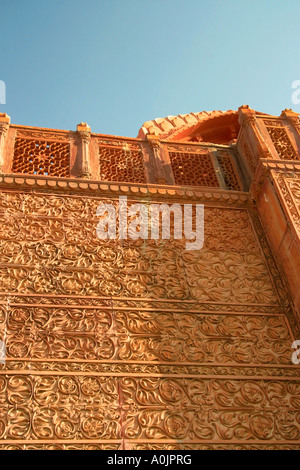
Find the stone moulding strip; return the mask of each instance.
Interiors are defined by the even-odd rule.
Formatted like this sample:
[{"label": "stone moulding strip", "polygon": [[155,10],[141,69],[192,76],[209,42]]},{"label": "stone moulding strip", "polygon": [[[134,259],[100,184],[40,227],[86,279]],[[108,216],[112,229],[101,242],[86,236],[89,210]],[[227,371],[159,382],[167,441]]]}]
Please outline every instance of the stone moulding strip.
[{"label": "stone moulding strip", "polygon": [[38,177],[30,175],[4,174],[0,176],[0,188],[27,189],[43,189],[48,191],[61,190],[67,192],[73,191],[80,192],[85,191],[93,194],[97,193],[101,195],[109,194],[145,197],[150,198],[154,196],[171,199],[179,198],[182,199],[206,200],[212,202],[218,202],[222,201],[239,205],[252,204],[251,196],[247,192],[235,191],[227,191],[216,189],[204,190],[199,187],[184,187],[160,185],[150,185],[130,183],[124,183],[89,181],[81,179],[60,178],[46,177],[48,176]]},{"label": "stone moulding strip", "polygon": [[[67,443],[76,445],[76,442],[92,444],[90,443],[120,443],[122,439],[80,439],[80,441],[73,439],[58,439],[50,439],[49,440],[43,439],[39,440],[31,439],[1,439],[0,442],[7,444],[14,444],[18,443],[25,444],[23,443],[32,444],[52,443],[52,445],[55,440],[55,443],[59,442],[62,443],[67,444]],[[152,440],[138,440],[135,442],[152,442]],[[174,439],[169,441],[174,443]],[[163,442],[162,440],[157,442]],[[293,442],[292,440],[287,442]],[[130,441],[131,443],[131,438]]]},{"label": "stone moulding strip", "polygon": [[285,170],[300,172],[300,161],[299,163],[294,160],[286,161],[285,161],[278,159],[277,160],[273,159],[261,159],[261,161],[264,167],[272,171],[273,170],[278,171],[283,170],[287,171]]},{"label": "stone moulding strip", "polygon": [[[140,360],[126,360],[125,371],[119,373],[119,375],[127,374],[129,366],[149,366],[156,369],[160,367],[167,366],[177,367],[188,366],[192,368],[204,369],[217,368],[227,368],[242,369],[249,368],[254,370],[263,368],[272,369],[290,369],[300,375],[300,370],[298,365],[283,363],[253,363],[246,362],[242,363],[230,362],[223,363],[214,361],[210,362],[184,361]],[[113,364],[123,366],[125,361],[122,359],[95,359],[61,358],[46,357],[42,358],[34,358],[28,356],[24,357],[8,357],[5,362],[26,363],[41,363],[46,365],[53,364],[57,365],[62,364],[94,364],[109,367]],[[35,370],[35,375],[41,372],[57,375],[74,372],[71,370],[60,369],[62,370],[43,369],[45,370]],[[0,374],[13,374],[15,369],[11,369],[1,368]],[[96,372],[91,370],[87,372],[90,375],[97,375],[102,374],[111,375],[111,372]],[[214,370],[214,373],[208,375],[223,377],[224,373],[222,371]],[[86,375],[86,371],[77,370],[76,375]],[[133,374],[138,376],[146,374],[140,371]],[[231,378],[237,377],[240,379],[242,378],[232,373]],[[209,374],[199,374],[204,377]],[[225,372],[227,378],[229,372]],[[18,374],[23,373],[19,371]],[[174,376],[179,374],[173,374]],[[22,369],[28,371],[27,369]]]},{"label": "stone moulding strip", "polygon": [[[145,374],[162,374],[178,376],[194,375],[203,377],[228,376],[240,377],[247,376],[251,377],[264,378],[268,380],[273,377],[279,377],[282,381],[284,376],[290,379],[300,376],[300,370],[299,365],[279,363],[274,364],[252,363],[224,363],[210,362],[203,363],[199,362],[141,361],[129,360],[125,362],[124,359],[97,360],[71,358],[65,359],[48,357],[44,358],[15,358],[11,357],[7,358],[5,366],[0,365],[0,374],[3,375],[17,371],[22,375],[20,371],[27,372],[32,370],[36,371],[36,374],[46,372],[57,374],[61,373],[70,374],[73,372],[83,375],[87,373],[94,375],[113,374],[118,373],[122,375],[134,374],[141,377]],[[11,362],[11,368],[8,367]]]},{"label": "stone moulding strip", "polygon": [[[251,311],[246,313],[241,311],[234,311],[230,312],[223,310],[213,312],[210,310],[193,310],[169,308],[149,307],[134,307],[128,306],[124,307],[114,306],[114,310],[122,311],[141,312],[171,312],[179,314],[182,313],[188,313],[201,316],[206,315],[224,315],[247,316],[259,316],[282,317],[285,319],[285,315],[284,312],[276,311],[278,312],[259,312]],[[110,311],[111,307],[106,305],[104,306],[98,306],[82,305],[78,306],[66,304],[27,303],[17,303],[11,302],[10,305],[12,307],[30,307],[34,308],[43,306],[44,308],[55,309],[62,308],[66,307],[70,309],[74,308],[75,309],[93,310],[97,308]],[[5,306],[8,303],[1,301],[0,304]],[[245,305],[247,307],[249,306]]]},{"label": "stone moulding strip", "polygon": [[[187,374],[181,373],[177,374],[171,373],[166,374],[164,378],[168,379],[172,378],[199,379],[217,379],[225,381],[232,380],[244,382],[246,377],[250,378],[254,381],[259,381],[274,382],[274,380],[282,382],[287,380],[291,382],[300,382],[300,376],[281,376],[271,375],[267,376],[243,375],[231,375],[227,373],[223,374],[202,374],[198,372],[194,374]],[[49,370],[43,370],[23,369],[19,370],[15,369],[7,370],[0,370],[0,376],[22,376],[29,373],[30,377],[37,376],[51,376],[64,377],[68,376],[87,377],[112,377],[112,373],[110,372],[81,371]],[[134,377],[140,378],[149,377],[149,372],[142,373],[138,372],[135,373],[126,371],[122,372],[113,371],[113,377]],[[245,364],[244,368],[254,367],[259,368],[267,367],[262,364],[253,365],[255,364]],[[162,378],[162,373],[151,373],[151,377]],[[179,364],[170,363],[164,365],[182,367],[181,363]],[[280,364],[276,364],[275,367],[280,368],[289,367]],[[182,364],[185,365],[199,367],[199,364]],[[218,364],[209,364],[209,366],[222,367]],[[208,367],[208,364],[200,364],[200,367]],[[228,367],[235,367],[237,366],[228,364]],[[147,363],[146,363],[143,365],[156,365]],[[242,366],[238,365],[241,370]],[[50,362],[44,360],[42,362]],[[113,362],[108,364],[111,366]]]},{"label": "stone moulding strip", "polygon": [[[223,302],[207,301],[202,301],[198,299],[171,299],[161,298],[139,297],[123,297],[113,296],[107,297],[103,296],[63,294],[32,293],[0,292],[0,305],[5,305],[10,298],[10,305],[38,306],[42,303],[29,303],[26,299],[32,298],[38,302],[39,298],[43,301],[42,305],[55,308],[58,306],[67,306],[71,308],[92,308],[99,307],[99,304],[77,304],[67,303],[71,300],[82,300],[90,302],[95,301],[123,302],[127,305],[124,308],[114,304],[114,308],[121,310],[126,310],[129,308],[133,310],[158,311],[186,311],[187,304],[195,308],[187,310],[202,313],[206,311],[212,314],[211,307],[220,307],[224,309],[216,312],[221,314],[223,312],[228,313],[228,305]],[[260,315],[280,315],[284,314],[283,306],[278,303],[271,304],[257,303],[243,303],[230,302],[231,309],[235,309],[231,312],[243,315],[246,313],[238,309],[246,308],[252,310],[246,314]],[[154,306],[148,307],[132,306],[127,304],[133,302],[144,303],[154,303]],[[112,305],[105,304],[100,307],[109,310]],[[158,307],[157,303],[166,304],[166,308]],[[56,299],[61,299],[62,303],[50,302]],[[269,312],[264,312],[260,309],[273,309]],[[178,304],[180,308],[175,309],[174,304]],[[24,297],[25,301],[18,301]],[[46,298],[50,303],[45,303]],[[68,302],[63,303],[64,299]],[[184,310],[181,305],[185,306]]]},{"label": "stone moulding strip", "polygon": [[[196,299],[172,299],[147,297],[103,296],[64,294],[24,293],[11,293],[0,291],[1,296],[9,297],[13,300],[18,297],[22,297],[61,298],[86,299],[111,300],[120,301],[134,301],[157,302],[174,303],[178,303],[182,305],[184,303],[200,304],[217,305],[224,305],[224,302],[207,301],[203,301]],[[257,306],[277,308],[281,306],[277,304],[253,303],[244,303],[230,302],[230,305],[235,306],[245,306],[247,307],[252,306],[257,307]]]},{"label": "stone moulding strip", "polygon": [[260,364],[225,364],[221,365],[212,363],[208,364],[192,363],[175,363],[170,362],[166,364],[143,362],[145,363],[127,362],[124,366],[124,360],[119,362],[113,361],[109,362],[91,361],[59,361],[56,359],[47,358],[39,361],[31,359],[17,359],[11,358],[6,361],[5,369],[0,370],[0,376],[20,376],[29,375],[30,377],[49,376],[65,377],[70,376],[83,377],[134,377],[141,378],[148,377],[163,378],[208,379],[231,380],[242,381],[250,379],[259,382],[264,381],[268,382],[273,381],[283,382],[287,380],[291,382],[300,382],[300,374],[299,367],[285,364],[276,364],[272,365]]},{"label": "stone moulding strip", "polygon": [[[126,438],[126,443],[131,444],[143,444],[141,443],[156,445],[166,444],[181,445],[186,446],[192,444],[216,444],[224,446],[238,445],[242,447],[246,447],[251,444],[265,446],[269,446],[275,444],[279,446],[284,445],[296,445],[300,448],[299,441],[295,440],[260,440],[250,439],[246,441],[231,440],[226,442],[219,439],[214,440],[208,439],[187,440],[173,439],[136,439]],[[1,439],[0,444],[20,445],[29,444],[33,445],[52,444],[50,445],[59,444],[71,444],[75,446],[81,444],[121,444],[122,440],[123,439],[62,439],[52,438],[54,439],[23,439],[25,440],[17,439]]]}]

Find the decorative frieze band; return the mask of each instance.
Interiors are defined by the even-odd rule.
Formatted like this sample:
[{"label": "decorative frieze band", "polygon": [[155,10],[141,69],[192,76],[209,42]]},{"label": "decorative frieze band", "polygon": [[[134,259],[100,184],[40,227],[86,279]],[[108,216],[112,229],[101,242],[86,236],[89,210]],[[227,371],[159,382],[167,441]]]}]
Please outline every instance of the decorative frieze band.
[{"label": "decorative frieze band", "polygon": [[42,176],[37,177],[29,175],[10,175],[0,175],[0,187],[9,187],[17,189],[40,189],[52,191],[77,192],[89,192],[102,194],[125,195],[141,197],[143,198],[157,196],[161,198],[182,199],[206,200],[212,202],[221,202],[230,203],[238,205],[251,204],[251,198],[248,193],[239,191],[226,191],[219,189],[210,188],[205,191],[195,187],[181,188],[177,186],[155,185],[131,184],[130,185],[119,183],[120,184],[95,181],[88,181],[78,179],[64,178],[54,178]]}]

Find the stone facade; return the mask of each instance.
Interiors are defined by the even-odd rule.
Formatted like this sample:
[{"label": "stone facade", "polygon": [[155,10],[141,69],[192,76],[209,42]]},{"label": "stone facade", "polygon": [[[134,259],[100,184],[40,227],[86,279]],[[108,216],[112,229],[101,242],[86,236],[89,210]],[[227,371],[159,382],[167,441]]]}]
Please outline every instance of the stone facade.
[{"label": "stone facade", "polygon": [[[6,344],[6,362],[0,365],[0,449],[300,449],[300,366],[292,363],[292,342],[300,337],[300,126],[298,115],[290,110],[283,111],[280,117],[259,113],[243,105],[238,111],[194,113],[150,121],[142,126],[136,139],[92,133],[87,123],[80,123],[75,132],[12,125],[7,115],[0,115],[0,338]],[[96,236],[97,208],[101,202],[110,202],[118,208],[119,196],[125,196],[132,203],[205,204],[205,244],[200,251],[185,250],[185,240],[101,240]]]}]

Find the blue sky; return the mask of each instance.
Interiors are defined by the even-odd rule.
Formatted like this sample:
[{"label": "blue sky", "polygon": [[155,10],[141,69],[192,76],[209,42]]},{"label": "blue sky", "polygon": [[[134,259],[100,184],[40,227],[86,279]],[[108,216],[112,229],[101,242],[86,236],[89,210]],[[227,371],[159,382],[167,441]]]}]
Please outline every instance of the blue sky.
[{"label": "blue sky", "polygon": [[300,112],[300,106],[291,102],[292,82],[300,79],[300,0],[256,0],[150,0],[0,0],[0,31],[1,43],[0,79],[6,82],[6,105],[0,105],[0,112],[8,112],[13,123],[26,125],[75,130],[76,124],[82,121],[88,122],[94,132],[135,137],[143,122],[159,117],[217,109],[236,109],[244,103],[257,110],[277,115],[286,107]]}]

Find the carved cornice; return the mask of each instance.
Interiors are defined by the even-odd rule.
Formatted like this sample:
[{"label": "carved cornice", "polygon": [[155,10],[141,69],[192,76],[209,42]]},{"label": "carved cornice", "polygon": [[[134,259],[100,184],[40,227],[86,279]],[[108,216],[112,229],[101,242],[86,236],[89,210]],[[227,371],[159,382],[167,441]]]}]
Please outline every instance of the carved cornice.
[{"label": "carved cornice", "polygon": [[0,187],[25,190],[36,189],[44,190],[48,192],[84,192],[102,195],[125,195],[146,198],[158,197],[164,199],[179,200],[201,200],[209,202],[223,202],[227,204],[242,205],[253,204],[249,193],[236,191],[226,191],[212,188],[190,187],[184,187],[161,185],[153,185],[131,184],[110,182],[88,181],[78,179],[64,178],[53,178],[45,176],[7,174],[0,176]]},{"label": "carved cornice", "polygon": [[296,173],[300,172],[300,161],[298,162],[297,162],[293,160],[289,161],[277,160],[273,160],[267,159],[269,160],[262,160],[262,162],[263,166],[270,169],[270,170],[274,170],[278,172],[285,172],[287,171],[292,172],[296,172]]}]

